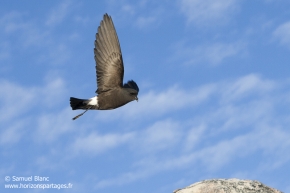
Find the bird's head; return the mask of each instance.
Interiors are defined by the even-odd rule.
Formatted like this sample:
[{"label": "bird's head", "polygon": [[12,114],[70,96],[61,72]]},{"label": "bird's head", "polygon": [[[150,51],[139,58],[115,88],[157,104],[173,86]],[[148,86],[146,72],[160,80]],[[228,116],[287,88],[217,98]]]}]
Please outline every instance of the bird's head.
[{"label": "bird's head", "polygon": [[128,93],[132,101],[135,100],[138,102],[138,96],[137,98],[139,90],[139,89],[137,84],[132,80],[128,81],[125,85],[124,83],[124,87]]}]

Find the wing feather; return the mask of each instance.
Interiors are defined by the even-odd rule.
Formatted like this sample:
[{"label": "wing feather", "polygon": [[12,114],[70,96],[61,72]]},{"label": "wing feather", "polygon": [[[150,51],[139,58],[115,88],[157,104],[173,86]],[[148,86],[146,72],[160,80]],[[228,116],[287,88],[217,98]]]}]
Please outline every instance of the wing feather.
[{"label": "wing feather", "polygon": [[99,95],[101,93],[117,87],[122,87],[123,83],[124,70],[121,50],[118,38],[113,22],[111,18],[108,14],[105,14],[103,19],[101,22],[96,35],[95,47],[94,52],[95,56],[97,80],[98,90],[96,91]]}]

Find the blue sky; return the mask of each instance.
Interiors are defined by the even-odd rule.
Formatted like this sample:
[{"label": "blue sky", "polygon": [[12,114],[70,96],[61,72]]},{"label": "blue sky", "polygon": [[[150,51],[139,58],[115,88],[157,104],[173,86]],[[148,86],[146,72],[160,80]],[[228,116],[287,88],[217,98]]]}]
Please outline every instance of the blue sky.
[{"label": "blue sky", "polygon": [[[0,151],[1,160],[0,174],[1,192],[19,192],[19,190],[4,189],[5,176],[40,176],[49,177],[49,183],[61,184],[72,183],[73,188],[57,190],[61,192],[110,192],[167,193],[201,180],[215,178],[235,178],[256,180],[285,192],[290,192],[290,129],[290,66],[290,2],[285,0],[260,0],[252,1],[230,0],[189,0],[171,1],[167,0],[155,1],[145,0],[139,1],[125,0],[89,1],[66,0],[62,1],[13,1],[3,0],[0,7]],[[123,55],[125,71],[124,81],[132,79],[137,82],[140,89],[138,102],[132,102],[121,108],[110,111],[90,111],[76,121],[70,119],[82,111],[72,111],[69,105],[69,97],[92,98],[96,89],[95,65],[93,52],[95,33],[105,12],[112,16],[119,38]],[[21,192],[53,192],[56,190],[21,189]]]}]

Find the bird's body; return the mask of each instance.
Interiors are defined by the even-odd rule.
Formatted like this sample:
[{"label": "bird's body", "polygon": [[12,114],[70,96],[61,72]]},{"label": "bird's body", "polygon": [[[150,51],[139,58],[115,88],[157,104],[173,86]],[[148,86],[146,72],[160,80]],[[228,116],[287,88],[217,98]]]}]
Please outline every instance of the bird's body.
[{"label": "bird's body", "polygon": [[98,29],[98,33],[96,34],[95,47],[94,49],[96,65],[97,82],[98,88],[96,92],[98,95],[89,99],[80,99],[72,97],[70,99],[70,104],[73,110],[82,109],[86,111],[72,119],[75,119],[79,117],[84,114],[88,110],[108,110],[117,108],[122,106],[134,100],[138,100],[137,96],[139,91],[137,84],[132,80],[123,85],[123,81],[124,71],[122,55],[120,46],[118,38],[111,17],[105,14],[103,19]]}]

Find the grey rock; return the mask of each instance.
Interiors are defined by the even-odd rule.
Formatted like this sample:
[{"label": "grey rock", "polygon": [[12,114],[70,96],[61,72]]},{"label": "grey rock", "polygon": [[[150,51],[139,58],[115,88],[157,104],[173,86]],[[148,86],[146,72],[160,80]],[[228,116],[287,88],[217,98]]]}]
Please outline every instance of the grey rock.
[{"label": "grey rock", "polygon": [[182,189],[178,189],[173,192],[175,193],[283,193],[283,192],[267,186],[258,181],[251,180],[229,179],[212,179],[210,180],[206,180],[199,182],[193,184],[189,186]]}]

